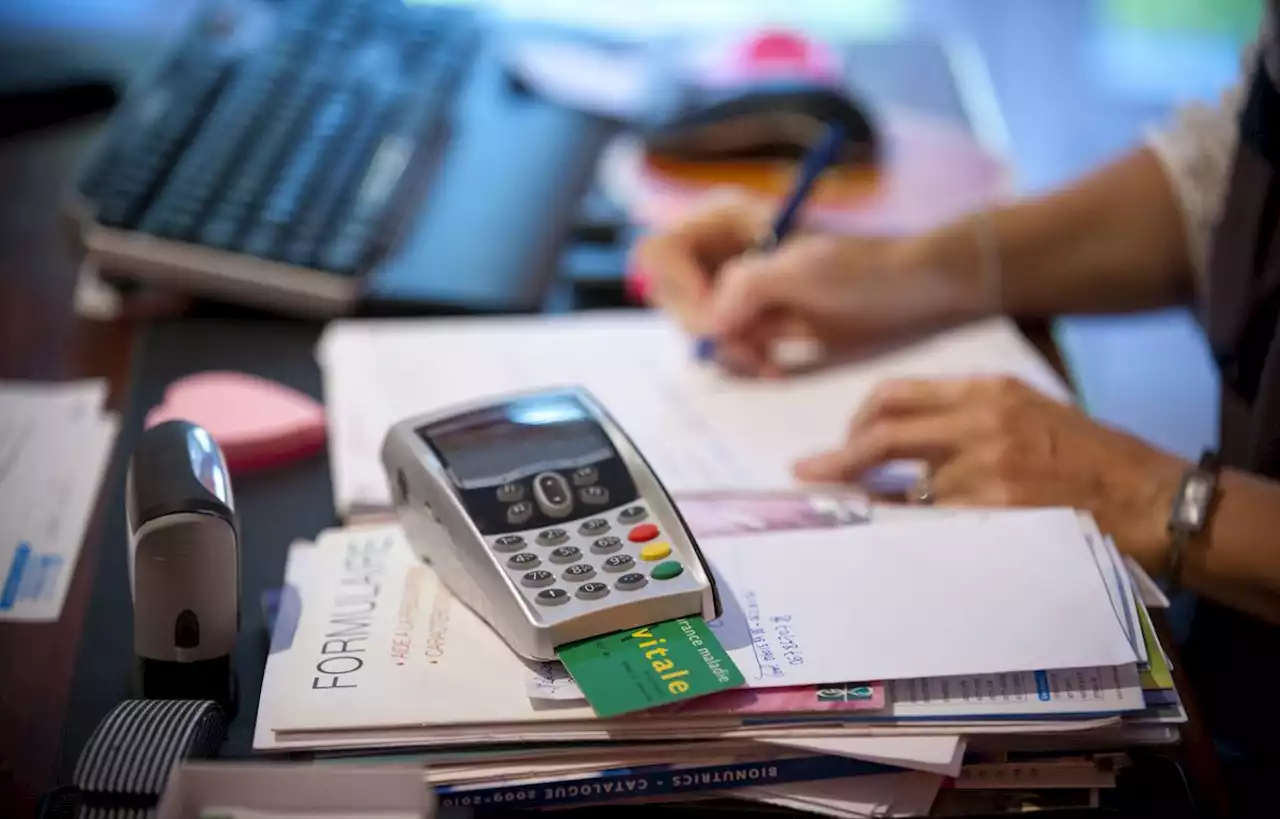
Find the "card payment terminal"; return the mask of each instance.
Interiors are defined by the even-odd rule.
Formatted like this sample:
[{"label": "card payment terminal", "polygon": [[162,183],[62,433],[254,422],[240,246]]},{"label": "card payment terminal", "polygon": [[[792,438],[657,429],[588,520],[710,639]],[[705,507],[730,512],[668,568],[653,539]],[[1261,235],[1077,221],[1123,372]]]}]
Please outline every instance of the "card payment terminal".
[{"label": "card payment terminal", "polygon": [[485,619],[519,655],[535,660],[553,660],[557,646],[598,635],[686,616],[719,617],[720,605],[713,579],[695,541],[659,479],[625,433],[591,394],[580,388],[559,388],[507,396],[407,419],[389,429],[381,455],[393,500],[409,541],[456,596]]}]

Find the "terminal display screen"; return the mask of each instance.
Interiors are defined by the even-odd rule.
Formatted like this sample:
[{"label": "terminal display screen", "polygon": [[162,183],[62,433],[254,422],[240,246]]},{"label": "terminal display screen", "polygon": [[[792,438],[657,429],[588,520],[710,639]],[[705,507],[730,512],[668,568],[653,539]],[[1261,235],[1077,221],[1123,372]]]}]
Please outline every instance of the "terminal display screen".
[{"label": "terminal display screen", "polygon": [[571,468],[597,462],[614,456],[615,452],[608,437],[596,421],[578,401],[567,395],[518,401],[422,428],[418,433],[443,462],[457,483],[464,488],[501,484],[545,470]]}]

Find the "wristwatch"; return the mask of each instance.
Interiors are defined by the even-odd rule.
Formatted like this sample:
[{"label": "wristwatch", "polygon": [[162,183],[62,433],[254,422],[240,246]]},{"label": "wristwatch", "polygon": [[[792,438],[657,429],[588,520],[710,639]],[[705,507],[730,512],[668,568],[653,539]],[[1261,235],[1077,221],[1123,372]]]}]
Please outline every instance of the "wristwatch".
[{"label": "wristwatch", "polygon": [[1216,451],[1205,450],[1198,464],[1185,472],[1178,490],[1174,498],[1167,526],[1171,540],[1166,577],[1167,585],[1174,590],[1178,588],[1187,545],[1197,535],[1203,532],[1207,525],[1218,488],[1219,459]]}]

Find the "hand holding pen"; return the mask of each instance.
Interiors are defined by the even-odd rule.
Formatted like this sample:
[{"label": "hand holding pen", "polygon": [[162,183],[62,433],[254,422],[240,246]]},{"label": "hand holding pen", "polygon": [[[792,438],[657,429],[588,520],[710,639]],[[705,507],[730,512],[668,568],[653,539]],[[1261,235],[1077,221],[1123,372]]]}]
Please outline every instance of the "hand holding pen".
[{"label": "hand holding pen", "polygon": [[[954,243],[939,242],[935,233],[900,237],[868,237],[795,229],[802,207],[824,169],[831,165],[833,136],[830,131],[802,164],[795,186],[779,210],[748,194],[718,192],[707,196],[691,213],[638,243],[630,262],[649,281],[649,300],[672,316],[695,340],[693,354],[741,375],[777,376],[793,368],[776,354],[798,338],[806,352],[836,353],[958,319],[977,310],[971,281],[955,276]],[[962,249],[974,253],[971,239]]]},{"label": "hand holding pen", "polygon": [[[822,174],[835,160],[846,137],[846,130],[840,122],[833,122],[821,140],[811,148],[802,161],[793,187],[784,201],[770,229],[757,239],[750,253],[755,254],[769,254],[774,252],[791,233],[795,226],[802,208]],[[715,360],[720,358],[717,349],[717,338],[713,335],[702,335],[696,340],[694,354],[700,360]],[[730,348],[731,357],[726,363],[733,364],[732,348]]]}]

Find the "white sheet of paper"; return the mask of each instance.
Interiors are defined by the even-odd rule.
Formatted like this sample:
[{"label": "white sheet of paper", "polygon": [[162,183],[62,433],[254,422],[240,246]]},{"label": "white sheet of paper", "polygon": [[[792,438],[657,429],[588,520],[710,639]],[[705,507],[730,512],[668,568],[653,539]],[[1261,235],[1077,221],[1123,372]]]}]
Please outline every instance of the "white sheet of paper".
[{"label": "white sheet of paper", "polygon": [[1103,538],[1104,551],[1120,597],[1120,605],[1125,616],[1120,623],[1126,630],[1135,649],[1139,664],[1144,665],[1149,662],[1145,640],[1143,636],[1138,613],[1139,600],[1136,584],[1123,559],[1112,537],[1108,536]]},{"label": "white sheet of paper", "polygon": [[0,620],[51,622],[59,618],[118,428],[117,418],[101,411],[106,394],[106,383],[98,380],[54,385],[0,384],[0,574]]},{"label": "white sheet of paper", "polygon": [[1107,589],[1116,617],[1139,658],[1139,662],[1145,662],[1144,642],[1137,623],[1131,587],[1127,572],[1119,561],[1114,545],[1100,532],[1092,514],[1077,512],[1079,522],[1094,559],[1098,571]]},{"label": "white sheet of paper", "polygon": [[663,316],[647,313],[590,312],[560,317],[451,318],[393,321],[340,321],[329,325],[316,352],[323,371],[335,503],[341,515],[389,506],[389,496],[378,455],[386,429],[403,418],[488,396],[548,386],[581,385],[592,391],[638,445],[671,492],[793,487],[792,466],[797,458],[838,445],[856,408],[883,379],[898,377],[954,377],[1009,373],[1062,400],[1068,400],[1067,386],[1007,319],[994,319],[959,328],[873,359],[779,380],[734,379],[715,366],[694,361],[691,340]]},{"label": "white sheet of paper", "polygon": [[927,815],[944,780],[940,775],[919,772],[896,773],[779,784],[734,791],[736,797],[823,815],[860,819],[864,817],[915,817]]},{"label": "white sheet of paper", "polygon": [[1132,558],[1126,556],[1124,560],[1144,605],[1150,609],[1167,609],[1170,605],[1170,601],[1163,591],[1150,575]]},{"label": "white sheet of paper", "polygon": [[957,776],[962,766],[967,743],[963,737],[951,735],[915,736],[813,738],[785,738],[759,740],[767,744],[812,751],[825,754],[844,756],[948,776]]},{"label": "white sheet of paper", "polygon": [[1121,665],[1136,662],[1135,651],[1117,620],[1107,591],[1072,509],[1012,511],[980,521],[956,519],[931,522],[887,523],[843,530],[767,533],[742,538],[702,539],[701,546],[720,584],[725,613],[715,631],[751,687],[809,685],[848,680],[881,680]]}]

